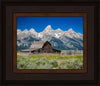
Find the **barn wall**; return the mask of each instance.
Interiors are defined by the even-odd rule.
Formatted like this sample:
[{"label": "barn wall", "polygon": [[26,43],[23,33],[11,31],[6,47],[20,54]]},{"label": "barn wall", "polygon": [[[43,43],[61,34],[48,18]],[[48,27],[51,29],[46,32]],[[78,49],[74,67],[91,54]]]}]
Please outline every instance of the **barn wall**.
[{"label": "barn wall", "polygon": [[32,51],[32,54],[36,54],[40,53],[40,49]]},{"label": "barn wall", "polygon": [[61,53],[61,51],[59,50],[53,49],[54,53]]},{"label": "barn wall", "polygon": [[42,50],[43,50],[44,53],[54,53],[54,52],[51,45],[48,43],[46,43]]},{"label": "barn wall", "polygon": [[35,54],[44,53],[60,53],[61,51],[54,49],[52,47],[50,43],[46,42],[43,47],[44,48],[40,48],[32,51],[21,51],[20,54],[21,55],[27,56],[31,54]]}]

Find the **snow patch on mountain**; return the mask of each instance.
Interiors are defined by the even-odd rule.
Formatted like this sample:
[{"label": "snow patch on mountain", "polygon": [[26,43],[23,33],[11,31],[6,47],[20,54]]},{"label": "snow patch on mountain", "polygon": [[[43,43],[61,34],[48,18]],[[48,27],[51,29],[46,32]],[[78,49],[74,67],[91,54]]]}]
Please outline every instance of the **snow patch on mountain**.
[{"label": "snow patch on mountain", "polygon": [[52,25],[49,25],[41,32],[40,33],[36,32],[34,28],[29,29],[31,30],[24,29],[26,30],[22,31],[19,29],[17,29],[17,46],[23,46],[21,45],[25,46],[29,46],[32,42],[37,41],[50,41],[52,44],[54,48],[67,49],[77,49],[75,48],[82,49],[83,47],[83,34],[79,33],[76,33],[72,28],[68,29],[70,30],[64,31],[59,28],[55,29],[57,30],[52,30],[54,29],[50,26]]}]

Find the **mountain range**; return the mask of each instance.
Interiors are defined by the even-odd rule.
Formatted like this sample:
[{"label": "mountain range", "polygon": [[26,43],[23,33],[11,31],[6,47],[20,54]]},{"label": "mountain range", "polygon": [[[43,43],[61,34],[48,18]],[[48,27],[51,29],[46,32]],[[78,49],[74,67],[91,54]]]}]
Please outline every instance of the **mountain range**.
[{"label": "mountain range", "polygon": [[61,50],[74,50],[78,49],[79,50],[83,50],[83,34],[75,32],[75,30],[74,32],[72,28],[71,27],[68,31],[64,31],[59,28],[55,30],[52,30],[54,29],[50,26],[52,25],[48,25],[42,32],[38,33],[36,32],[34,28],[29,29],[31,30],[24,29],[26,30],[22,31],[19,29],[17,29],[17,50],[20,50],[29,48],[31,44],[35,41],[49,41],[52,45],[53,48]]}]

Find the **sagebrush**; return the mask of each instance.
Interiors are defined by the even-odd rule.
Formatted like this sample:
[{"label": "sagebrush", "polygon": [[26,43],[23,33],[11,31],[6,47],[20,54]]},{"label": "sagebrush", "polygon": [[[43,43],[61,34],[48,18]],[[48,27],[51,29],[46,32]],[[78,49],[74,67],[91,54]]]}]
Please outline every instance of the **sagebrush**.
[{"label": "sagebrush", "polygon": [[51,54],[53,55],[31,55],[27,57],[18,55],[17,58],[17,69],[82,69],[83,67],[83,56],[80,55],[76,56],[65,56],[55,55]]}]

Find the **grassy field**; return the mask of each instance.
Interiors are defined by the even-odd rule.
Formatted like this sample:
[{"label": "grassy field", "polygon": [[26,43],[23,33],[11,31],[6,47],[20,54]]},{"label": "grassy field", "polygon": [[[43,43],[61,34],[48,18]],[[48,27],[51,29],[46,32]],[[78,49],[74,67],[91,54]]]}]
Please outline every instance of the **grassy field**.
[{"label": "grassy field", "polygon": [[20,56],[20,54],[18,51],[17,56],[17,68],[20,69],[82,69],[83,67],[83,56],[81,55],[71,55],[67,56],[69,55],[54,54],[35,54],[27,56]]}]

